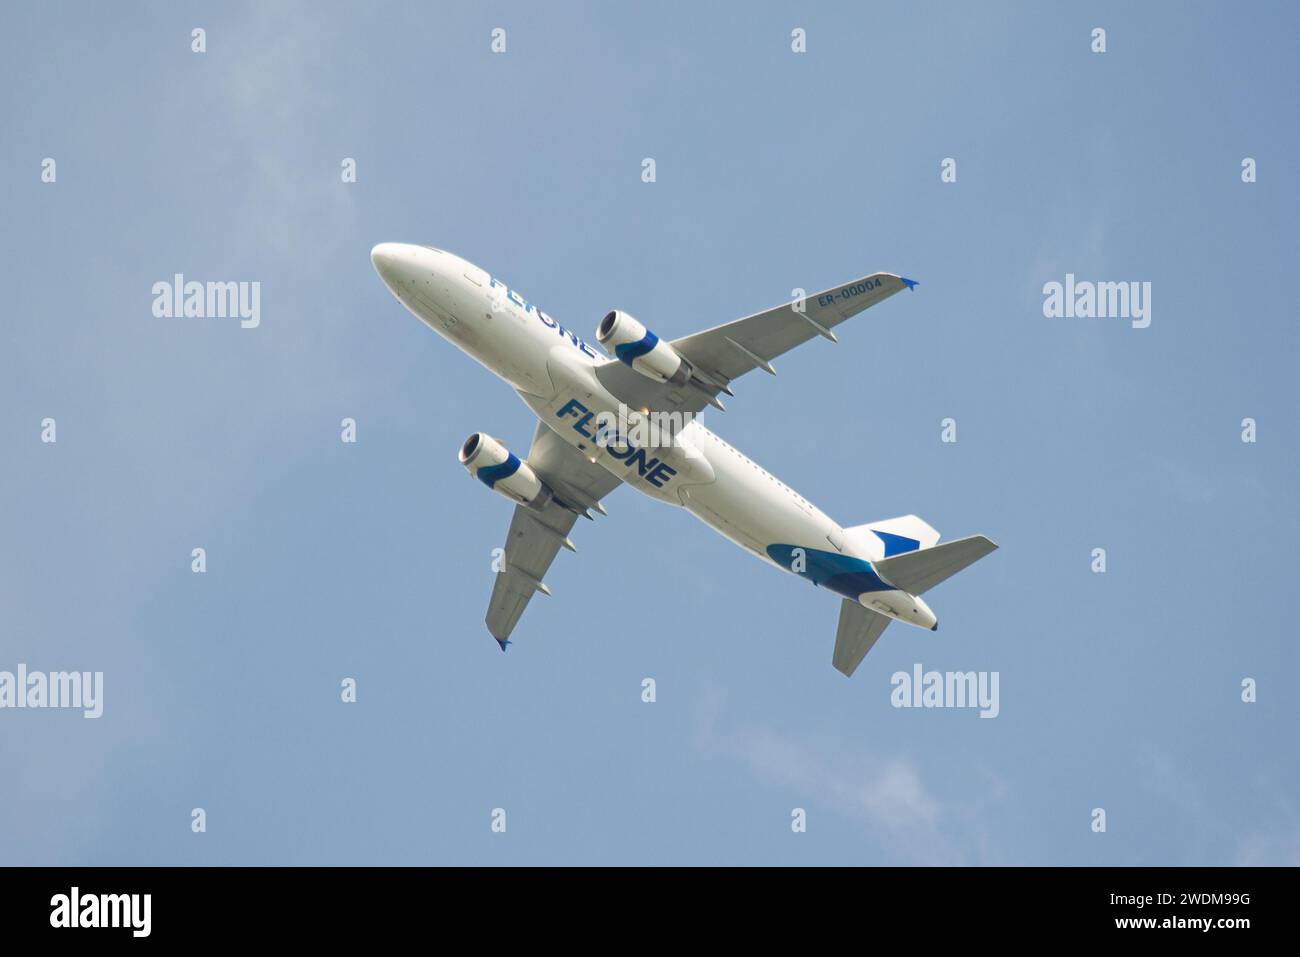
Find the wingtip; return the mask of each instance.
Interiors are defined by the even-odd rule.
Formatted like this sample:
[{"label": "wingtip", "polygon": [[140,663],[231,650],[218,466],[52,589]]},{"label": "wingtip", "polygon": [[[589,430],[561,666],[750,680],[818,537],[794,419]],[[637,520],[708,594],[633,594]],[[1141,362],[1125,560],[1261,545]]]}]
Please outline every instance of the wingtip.
[{"label": "wingtip", "polygon": [[511,642],[507,639],[496,638],[495,640],[497,641],[503,653],[506,651],[507,647]]},{"label": "wingtip", "polygon": [[899,277],[900,279],[905,285],[909,291],[914,289],[915,286],[919,284],[917,281],[904,277]]}]

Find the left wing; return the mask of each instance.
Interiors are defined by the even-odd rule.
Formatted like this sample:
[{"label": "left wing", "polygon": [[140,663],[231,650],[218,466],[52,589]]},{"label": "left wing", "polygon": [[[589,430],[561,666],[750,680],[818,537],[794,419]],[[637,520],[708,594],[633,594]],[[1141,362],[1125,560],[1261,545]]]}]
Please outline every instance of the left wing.
[{"label": "left wing", "polygon": [[649,379],[620,362],[612,361],[597,368],[597,375],[608,390],[632,408],[649,408],[659,411],[699,411],[709,404],[716,404],[719,391],[730,395],[729,382],[757,367],[775,376],[772,360],[817,336],[837,341],[832,329],[852,316],[917,283],[893,274],[876,273],[695,334],[670,341],[673,348],[717,387],[704,389],[694,385],[674,386]]},{"label": "left wing", "polygon": [[535,592],[550,593],[543,579],[561,546],[575,550],[567,536],[580,513],[590,518],[589,509],[604,512],[598,501],[621,483],[619,478],[589,460],[539,421],[526,461],[556,495],[540,509],[522,505],[515,506],[505,545],[505,565],[497,575],[486,616],[488,629],[504,650],[509,636]]}]

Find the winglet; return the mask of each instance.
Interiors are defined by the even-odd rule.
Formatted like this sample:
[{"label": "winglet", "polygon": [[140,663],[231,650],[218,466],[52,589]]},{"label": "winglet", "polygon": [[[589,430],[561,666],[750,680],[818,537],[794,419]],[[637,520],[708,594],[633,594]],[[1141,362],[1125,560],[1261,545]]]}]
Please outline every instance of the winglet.
[{"label": "winglet", "polygon": [[909,291],[913,289],[918,283],[917,281],[913,280],[903,277],[899,277],[900,279],[906,286]]},{"label": "winglet", "polygon": [[498,638],[497,641],[500,646],[502,652],[504,653],[507,647],[511,642],[507,639],[502,639]]}]

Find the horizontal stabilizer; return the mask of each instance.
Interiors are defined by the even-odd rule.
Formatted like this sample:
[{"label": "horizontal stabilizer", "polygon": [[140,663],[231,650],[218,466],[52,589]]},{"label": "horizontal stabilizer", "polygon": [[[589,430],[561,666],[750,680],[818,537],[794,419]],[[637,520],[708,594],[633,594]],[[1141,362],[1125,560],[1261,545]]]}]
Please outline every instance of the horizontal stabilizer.
[{"label": "horizontal stabilizer", "polygon": [[877,574],[896,587],[913,595],[920,595],[996,549],[998,545],[982,535],[977,535],[886,558],[873,563]]},{"label": "horizontal stabilizer", "polygon": [[868,609],[853,601],[844,598],[842,603],[833,657],[833,667],[850,677],[891,621],[889,617]]}]

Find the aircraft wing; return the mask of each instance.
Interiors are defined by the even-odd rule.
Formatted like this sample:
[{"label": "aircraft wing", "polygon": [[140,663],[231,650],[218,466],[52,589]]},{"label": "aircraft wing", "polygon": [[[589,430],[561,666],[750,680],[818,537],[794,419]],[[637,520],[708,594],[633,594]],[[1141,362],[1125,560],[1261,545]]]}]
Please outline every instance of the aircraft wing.
[{"label": "aircraft wing", "polygon": [[615,360],[597,368],[597,374],[606,388],[631,407],[657,410],[698,412],[706,406],[735,379],[756,367],[775,375],[772,360],[818,335],[836,342],[834,327],[860,312],[917,283],[889,273],[877,273],[804,297],[802,312],[796,310],[797,300],[670,342],[674,349],[719,387],[705,390],[693,385],[674,386],[658,383]]},{"label": "aircraft wing", "polygon": [[556,495],[540,509],[517,504],[510,524],[504,549],[504,565],[497,575],[486,616],[487,627],[503,648],[534,592],[550,593],[543,579],[560,547],[574,548],[567,537],[580,513],[590,518],[589,509],[600,509],[599,500],[620,484],[620,479],[584,457],[577,449],[565,442],[543,423],[539,422],[526,461]]}]

